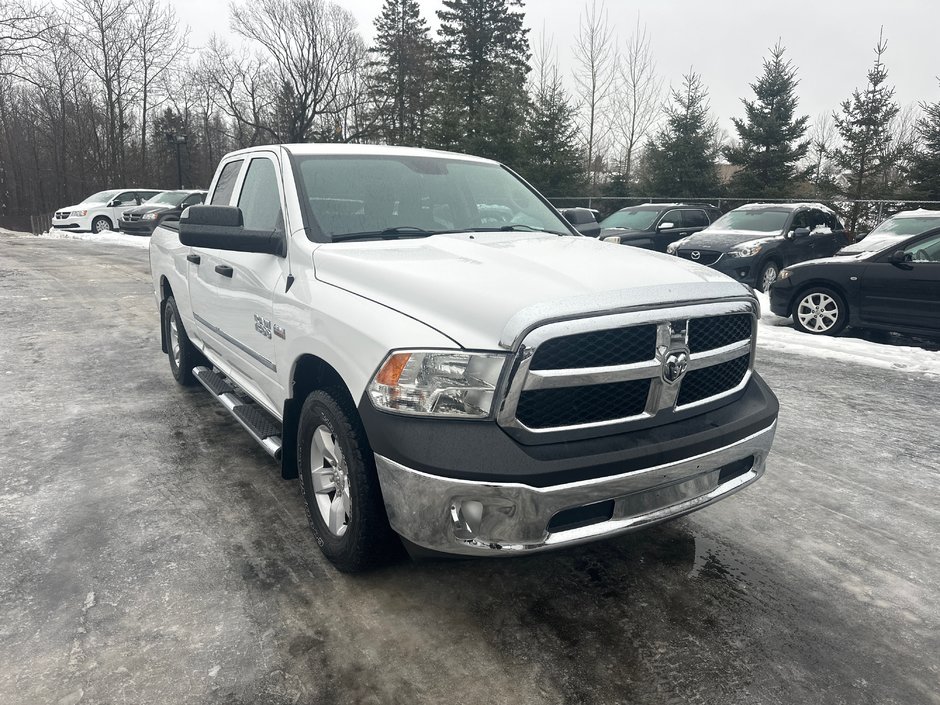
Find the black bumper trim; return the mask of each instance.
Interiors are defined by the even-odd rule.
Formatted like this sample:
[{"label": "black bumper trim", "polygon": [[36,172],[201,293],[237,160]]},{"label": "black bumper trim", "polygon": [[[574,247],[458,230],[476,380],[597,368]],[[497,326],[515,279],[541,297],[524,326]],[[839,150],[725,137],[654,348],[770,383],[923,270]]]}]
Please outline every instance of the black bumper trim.
[{"label": "black bumper trim", "polygon": [[373,451],[407,467],[432,475],[470,481],[515,482],[537,487],[544,487],[615,475],[682,460],[713,451],[741,440],[770,426],[776,419],[779,407],[776,397],[756,372],[741,397],[723,407],[669,424],[596,438],[527,446],[516,442],[493,421],[459,421],[440,419],[412,418],[380,412],[364,397],[359,404],[359,411]]}]

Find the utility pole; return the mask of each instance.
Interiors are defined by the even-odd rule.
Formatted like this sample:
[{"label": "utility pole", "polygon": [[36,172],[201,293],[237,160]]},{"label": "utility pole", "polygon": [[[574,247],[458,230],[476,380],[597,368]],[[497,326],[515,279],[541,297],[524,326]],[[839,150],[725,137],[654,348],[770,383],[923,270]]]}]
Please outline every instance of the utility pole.
[{"label": "utility pole", "polygon": [[183,184],[181,162],[181,146],[187,143],[187,136],[183,134],[175,134],[167,131],[166,136],[167,142],[171,144],[175,144],[176,148],[177,173],[178,179],[178,189],[183,189]]}]

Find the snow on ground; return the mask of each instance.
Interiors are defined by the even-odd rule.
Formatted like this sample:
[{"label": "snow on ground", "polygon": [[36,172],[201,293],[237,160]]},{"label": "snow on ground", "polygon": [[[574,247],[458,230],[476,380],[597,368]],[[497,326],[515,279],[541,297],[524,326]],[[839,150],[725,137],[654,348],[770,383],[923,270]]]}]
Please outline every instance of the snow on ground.
[{"label": "snow on ground", "polygon": [[925,374],[932,377],[940,377],[940,352],[930,351],[920,347],[896,345],[873,342],[843,335],[839,337],[815,336],[795,330],[790,319],[781,318],[771,313],[769,298],[766,294],[756,292],[760,301],[762,314],[758,334],[758,347],[769,350],[830,360],[835,366],[863,365],[904,372]]},{"label": "snow on ground", "polygon": [[52,239],[69,239],[96,242],[104,244],[113,244],[134,247],[141,249],[149,249],[150,238],[146,237],[130,235],[116,231],[107,231],[100,233],[77,232],[60,230],[50,230],[37,237]]}]

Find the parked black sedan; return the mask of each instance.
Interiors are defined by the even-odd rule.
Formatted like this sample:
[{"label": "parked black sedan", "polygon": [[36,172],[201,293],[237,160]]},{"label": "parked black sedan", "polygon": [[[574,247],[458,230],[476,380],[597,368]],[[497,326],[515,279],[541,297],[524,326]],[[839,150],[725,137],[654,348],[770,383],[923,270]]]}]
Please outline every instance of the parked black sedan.
[{"label": "parked black sedan", "polygon": [[160,193],[136,208],[125,211],[118,223],[121,232],[136,235],[151,235],[159,222],[166,218],[177,218],[187,206],[203,204],[207,192],[199,190],[175,190]]},{"label": "parked black sedan", "polygon": [[795,327],[805,333],[835,335],[847,325],[929,336],[940,335],[940,228],[934,228],[926,232],[912,236],[899,243],[892,243],[878,251],[802,263],[784,269],[770,290],[771,310],[779,316],[792,316]]},{"label": "parked black sedan", "polygon": [[698,232],[707,227],[721,216],[721,212],[714,206],[707,204],[679,203],[646,204],[624,208],[615,212],[600,222],[600,238],[606,242],[665,252],[668,245],[674,241]]},{"label": "parked black sedan", "polygon": [[673,243],[667,249],[668,253],[717,269],[737,280],[766,292],[783,267],[799,262],[833,255],[848,243],[844,228],[833,211],[819,203],[776,204],[756,203],[743,206],[727,213],[701,232]]}]

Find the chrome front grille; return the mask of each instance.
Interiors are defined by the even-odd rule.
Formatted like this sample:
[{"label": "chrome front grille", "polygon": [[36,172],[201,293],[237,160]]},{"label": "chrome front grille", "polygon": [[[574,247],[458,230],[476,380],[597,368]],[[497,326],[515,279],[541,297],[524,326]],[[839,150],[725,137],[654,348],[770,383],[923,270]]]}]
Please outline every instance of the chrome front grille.
[{"label": "chrome front grille", "polygon": [[751,375],[756,329],[756,309],[750,301],[744,300],[629,313],[551,323],[534,329],[522,340],[518,366],[511,379],[497,420],[507,428],[537,434],[551,434],[574,430],[636,425],[668,423],[674,415],[719,401],[743,389]]},{"label": "chrome front grille", "polygon": [[53,215],[57,219],[65,219],[69,217],[70,215],[70,211],[58,211]]},{"label": "chrome front grille", "polygon": [[125,222],[135,222],[141,220],[142,216],[138,214],[133,214],[129,211],[124,213],[122,217]]}]

